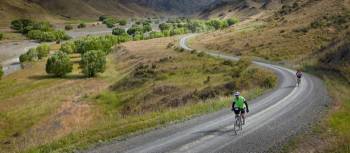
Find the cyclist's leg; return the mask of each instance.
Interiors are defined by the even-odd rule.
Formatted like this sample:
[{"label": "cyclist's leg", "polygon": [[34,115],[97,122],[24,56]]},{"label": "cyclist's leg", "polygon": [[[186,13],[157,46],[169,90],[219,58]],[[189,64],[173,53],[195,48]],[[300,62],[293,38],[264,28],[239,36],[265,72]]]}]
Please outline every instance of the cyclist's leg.
[{"label": "cyclist's leg", "polygon": [[240,111],[242,119],[243,125],[245,124],[245,109],[241,109]]}]

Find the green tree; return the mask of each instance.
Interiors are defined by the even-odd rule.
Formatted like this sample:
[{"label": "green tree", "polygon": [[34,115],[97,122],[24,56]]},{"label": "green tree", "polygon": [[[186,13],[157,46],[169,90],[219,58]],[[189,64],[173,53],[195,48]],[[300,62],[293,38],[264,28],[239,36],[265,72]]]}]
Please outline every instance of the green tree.
[{"label": "green tree", "polygon": [[208,24],[213,27],[217,30],[222,28],[222,22],[219,20],[215,20],[217,19],[213,20],[210,20]]},{"label": "green tree", "polygon": [[57,39],[56,34],[57,33],[51,32],[42,32],[41,38],[39,40],[43,42],[51,42],[57,40],[58,40],[60,39]]},{"label": "green tree", "polygon": [[143,27],[143,32],[148,32],[152,31],[152,28],[150,24],[144,24]]},{"label": "green tree", "polygon": [[98,73],[102,73],[105,71],[106,67],[106,55],[103,51],[99,50],[91,50],[93,51],[89,51],[83,54],[82,57],[80,65],[81,65],[82,71],[87,77],[93,77]]},{"label": "green tree", "polygon": [[236,18],[230,18],[226,20],[227,24],[230,26],[231,26],[239,22],[240,21]]},{"label": "green tree", "polygon": [[21,33],[26,34],[31,30],[31,29],[27,27],[32,27],[34,23],[34,22],[28,19],[19,19],[17,20],[13,20],[11,23],[11,28]]},{"label": "green tree", "polygon": [[160,30],[163,31],[170,30],[171,29],[171,25],[166,23],[163,23],[159,25]]},{"label": "green tree", "polygon": [[123,26],[127,25],[127,20],[123,19],[122,19],[120,20],[119,21],[119,25]]},{"label": "green tree", "polygon": [[119,36],[122,35],[126,35],[127,34],[125,30],[121,28],[115,28],[114,30],[113,28],[112,34],[115,35]]},{"label": "green tree", "polygon": [[29,62],[34,61],[38,59],[38,53],[36,49],[37,48],[32,48],[30,49],[25,53],[21,55],[20,55],[19,59],[21,63],[25,62]]},{"label": "green tree", "polygon": [[61,45],[60,50],[61,51],[68,54],[71,54],[76,52],[76,47],[75,43],[70,41],[71,42],[67,42]]},{"label": "green tree", "polygon": [[39,30],[32,30],[28,32],[27,37],[31,39],[37,40],[41,40],[42,38],[43,32]]},{"label": "green tree", "polygon": [[53,74],[53,75],[58,77],[62,77],[71,72],[72,72],[73,68],[73,66],[72,61],[71,63],[69,56],[65,53],[60,51],[58,52],[57,52],[49,58],[48,59],[46,65],[46,72],[49,74]]},{"label": "green tree", "polygon": [[68,31],[73,29],[73,26],[71,25],[65,25],[65,30],[67,30]]},{"label": "green tree", "polygon": [[107,15],[103,15],[99,17],[99,21],[103,21],[109,17]]},{"label": "green tree", "polygon": [[133,25],[132,27],[128,29],[127,33],[130,35],[135,35],[137,33],[143,33],[143,27],[139,25]]},{"label": "green tree", "polygon": [[41,45],[36,48],[37,54],[38,59],[43,59],[41,58],[47,57],[50,51],[50,47],[46,44],[42,45]]},{"label": "green tree", "polygon": [[4,34],[0,32],[0,40],[2,40],[4,35]]},{"label": "green tree", "polygon": [[81,23],[76,27],[80,29],[81,28],[86,28],[86,24],[85,23]]}]

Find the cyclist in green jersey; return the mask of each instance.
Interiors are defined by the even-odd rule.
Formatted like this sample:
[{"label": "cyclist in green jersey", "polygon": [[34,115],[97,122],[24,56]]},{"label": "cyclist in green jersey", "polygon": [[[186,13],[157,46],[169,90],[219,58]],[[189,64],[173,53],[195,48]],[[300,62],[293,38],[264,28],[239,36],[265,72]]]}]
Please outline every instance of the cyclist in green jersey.
[{"label": "cyclist in green jersey", "polygon": [[246,99],[242,96],[241,96],[239,92],[235,92],[233,101],[232,106],[232,110],[236,115],[236,117],[239,117],[239,114],[241,114],[243,121],[243,125],[245,122],[245,112],[249,113],[249,109]]}]

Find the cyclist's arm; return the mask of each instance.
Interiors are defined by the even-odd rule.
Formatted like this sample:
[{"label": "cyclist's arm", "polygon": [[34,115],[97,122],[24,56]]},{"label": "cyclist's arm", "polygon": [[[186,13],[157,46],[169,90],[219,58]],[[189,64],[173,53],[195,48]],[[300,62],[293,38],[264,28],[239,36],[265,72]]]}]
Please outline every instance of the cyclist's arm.
[{"label": "cyclist's arm", "polygon": [[247,112],[249,112],[249,109],[247,101],[244,101],[244,104],[245,102]]},{"label": "cyclist's arm", "polygon": [[235,102],[234,100],[232,103],[231,110],[234,110]]}]

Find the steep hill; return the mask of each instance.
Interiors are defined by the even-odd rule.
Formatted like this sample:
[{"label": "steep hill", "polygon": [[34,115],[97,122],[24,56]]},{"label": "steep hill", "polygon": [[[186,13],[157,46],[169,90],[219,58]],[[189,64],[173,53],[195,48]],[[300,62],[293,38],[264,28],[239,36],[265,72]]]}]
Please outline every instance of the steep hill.
[{"label": "steep hill", "polygon": [[104,14],[113,15],[121,17],[143,17],[148,16],[171,15],[191,15],[204,9],[216,1],[214,0],[171,0],[173,1],[165,0],[95,0],[0,0],[0,17],[2,17],[0,24],[1,27],[8,26],[9,22],[14,19],[23,17],[28,18],[43,19],[52,21],[53,20],[78,19],[95,19],[99,16]]},{"label": "steep hill", "polygon": [[278,0],[220,0],[222,1],[217,1],[205,9],[200,12],[199,16],[204,18],[219,17],[223,18],[232,16],[236,16],[242,18],[250,17],[251,16],[257,14],[261,12],[270,11],[274,11],[278,9],[282,6],[282,3],[290,3],[290,1],[287,2]]}]

